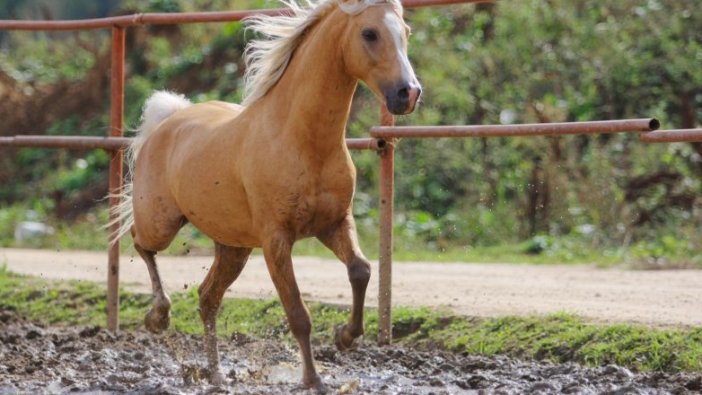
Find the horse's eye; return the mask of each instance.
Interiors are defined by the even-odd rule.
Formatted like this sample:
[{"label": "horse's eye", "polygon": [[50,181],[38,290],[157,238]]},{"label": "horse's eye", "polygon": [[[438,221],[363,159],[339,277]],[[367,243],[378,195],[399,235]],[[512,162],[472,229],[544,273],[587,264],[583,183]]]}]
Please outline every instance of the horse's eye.
[{"label": "horse's eye", "polygon": [[378,34],[376,30],[368,28],[369,29],[364,29],[361,34],[364,40],[368,42],[373,42],[377,41],[378,37]]}]

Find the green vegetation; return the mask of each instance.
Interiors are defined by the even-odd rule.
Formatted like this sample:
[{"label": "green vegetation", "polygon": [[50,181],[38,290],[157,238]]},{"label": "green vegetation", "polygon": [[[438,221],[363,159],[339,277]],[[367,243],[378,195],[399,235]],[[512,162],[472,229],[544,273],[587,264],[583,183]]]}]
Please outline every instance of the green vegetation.
[{"label": "green vegetation", "polygon": [[[702,217],[698,196],[702,183],[702,143],[644,145],[632,134],[530,138],[403,140],[398,145],[396,172],[396,250],[398,259],[623,263],[698,265],[702,262],[702,242],[698,235]],[[577,121],[654,116],[667,128],[699,127],[702,116],[702,32],[702,3],[695,0],[624,0],[605,3],[593,0],[527,0],[406,10],[406,16],[414,31],[409,44],[411,59],[424,86],[423,105],[412,115],[398,118],[398,124],[475,124]],[[30,133],[104,135],[107,128],[109,39],[108,31],[63,34],[0,32],[0,93],[1,134]],[[29,218],[29,211],[58,230],[55,237],[35,244],[60,248],[104,248],[104,236],[96,232],[105,217],[100,200],[106,194],[106,161],[105,153],[28,149],[0,155],[0,246],[14,245],[12,234],[16,222]],[[138,123],[141,105],[151,90],[164,88],[182,92],[195,101],[214,99],[240,101],[244,64],[241,57],[248,37],[240,23],[148,27],[130,30],[125,117],[130,130]],[[0,2],[0,18],[35,18],[45,12],[56,18],[100,17],[119,12],[164,12],[274,7],[273,0],[112,0],[108,2],[25,0]],[[374,153],[353,153],[359,176],[354,208],[363,242],[370,257],[376,249],[378,159]],[[362,87],[356,96],[348,128],[350,137],[368,136],[368,128],[378,123],[378,105],[370,93]],[[176,254],[207,247],[195,231],[187,230],[170,251]],[[299,250],[317,254],[322,249],[307,243]]]},{"label": "green vegetation", "polygon": [[[571,361],[593,366],[613,363],[637,370],[675,371],[702,371],[702,328],[680,329],[655,329],[623,324],[610,325],[590,324],[575,316],[567,314],[555,314],[544,317],[467,318],[453,316],[446,312],[420,308],[396,308],[393,315],[394,335],[397,342],[412,347],[439,347],[458,352],[487,355],[497,354],[529,359],[545,359],[560,362]],[[9,309],[28,319],[56,325],[93,325],[104,326],[105,293],[103,288],[94,283],[71,281],[51,281],[13,274],[0,267],[0,310]],[[219,335],[227,337],[234,331],[254,336],[292,342],[282,308],[277,300],[265,300],[225,299],[218,320]],[[173,310],[171,330],[196,334],[202,334],[202,326],[197,311],[197,290],[191,289],[186,292],[172,294]],[[313,321],[313,340],[316,344],[332,342],[332,329],[347,320],[349,309],[316,303],[309,303]],[[150,296],[122,291],[120,319],[122,328],[129,331],[142,326],[143,317],[150,305]],[[372,343],[377,332],[378,318],[376,310],[366,309],[366,340]]]},{"label": "green vegetation", "polygon": [[547,359],[560,362],[575,361],[589,365],[615,364],[641,370],[677,371],[702,369],[702,327],[691,330],[652,330],[647,328],[623,324],[607,325],[586,324],[578,317],[564,313],[541,317],[507,317],[495,319],[473,321],[467,320],[455,320],[437,332],[431,322],[425,336],[429,339],[436,339],[451,349],[483,354],[505,354],[521,357]]},{"label": "green vegetation", "polygon": [[[626,247],[606,247],[594,248],[589,240],[574,235],[558,237],[540,234],[519,243],[503,242],[499,244],[470,246],[448,245],[439,248],[427,242],[421,235],[409,234],[404,223],[395,225],[394,261],[515,263],[538,264],[593,264],[603,267],[624,264],[641,268],[691,268],[702,267],[702,256],[693,249],[688,241],[670,236],[665,236],[658,240],[647,241],[643,240]],[[6,209],[0,209],[0,247],[16,247],[45,248],[61,250],[81,249],[88,250],[105,250],[108,244],[105,231],[98,231],[107,221],[107,209],[92,210],[79,221],[71,224],[54,218],[47,222],[57,230],[53,235],[28,240],[18,243],[13,236],[15,225],[24,219],[26,212],[41,213],[41,204],[34,211],[21,203]],[[164,254],[171,255],[212,255],[213,242],[192,226],[188,225],[183,228]],[[359,223],[359,236],[362,249],[370,259],[378,260],[378,225],[376,220],[366,220]],[[293,253],[298,256],[317,256],[334,259],[334,255],[316,239],[306,239],[296,242]],[[130,238],[126,238],[121,246],[122,252],[135,254]],[[255,249],[254,254],[261,253]]]}]

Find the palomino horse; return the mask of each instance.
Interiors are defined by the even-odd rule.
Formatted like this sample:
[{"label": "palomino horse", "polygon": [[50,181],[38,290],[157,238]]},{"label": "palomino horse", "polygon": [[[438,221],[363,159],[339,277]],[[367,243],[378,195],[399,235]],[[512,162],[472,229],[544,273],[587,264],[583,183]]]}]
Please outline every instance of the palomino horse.
[{"label": "palomino horse", "polygon": [[153,306],[145,318],[146,328],[157,333],[169,326],[170,301],[162,286],[155,259],[156,252],[166,248],[183,225],[189,222],[215,241],[215,260],[199,290],[200,313],[205,329],[205,349],[213,382],[221,382],[215,320],[224,293],[242,271],[252,249],[261,247],[271,277],[286,312],[291,331],[299,344],[304,368],[304,386],[324,388],[314,366],[310,342],[311,318],[298,289],[290,256],[294,241],[315,236],[346,264],[353,293],[353,305],[348,323],[335,331],[336,347],[346,350],[363,332],[363,304],[371,267],[359,248],[351,207],[356,175],[345,141],[345,127],[358,80],[362,80],[393,114],[412,113],[421,91],[406,54],[409,29],[402,19],[402,7],[398,0],[324,0],[305,9],[292,2],[286,3],[292,10],[289,15],[272,17],[260,16],[248,20],[248,27],[264,36],[247,47],[246,99],[243,106],[214,101],[194,105],[176,94],[157,92],[147,100],[139,133],[129,151],[132,180],[126,187],[120,213],[123,222],[118,237],[131,231],[135,247],[148,266],[154,294]]}]

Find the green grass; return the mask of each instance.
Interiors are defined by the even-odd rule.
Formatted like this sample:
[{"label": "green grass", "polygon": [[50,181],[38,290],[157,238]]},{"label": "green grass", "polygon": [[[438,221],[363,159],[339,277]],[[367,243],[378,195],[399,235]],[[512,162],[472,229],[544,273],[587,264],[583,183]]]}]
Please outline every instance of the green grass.
[{"label": "green grass", "polygon": [[455,320],[443,328],[432,333],[428,338],[438,340],[451,349],[481,354],[504,354],[527,358],[546,359],[559,362],[574,361],[594,366],[612,363],[638,370],[669,371],[702,371],[702,328],[671,330],[657,330],[627,324],[603,325],[587,324],[574,315],[562,313],[541,317],[506,317],[488,320]]},{"label": "green grass", "polygon": [[[472,354],[503,355],[528,359],[543,359],[558,362],[571,361],[593,366],[613,363],[640,371],[702,371],[702,327],[682,329],[654,329],[632,325],[601,325],[589,324],[576,316],[563,313],[540,317],[505,317],[484,319],[453,316],[447,312],[421,308],[395,308],[393,316],[393,331],[396,342],[411,347],[440,348]],[[0,266],[0,310],[11,310],[28,319],[56,325],[105,325],[105,291],[99,284],[77,281],[51,281],[12,273]],[[221,337],[236,332],[293,343],[280,303],[276,300],[225,299],[218,320],[218,329]],[[169,330],[201,335],[202,327],[197,311],[197,291],[192,289],[186,292],[172,294],[172,324]],[[313,323],[313,343],[331,344],[334,326],[347,321],[348,308],[309,302]],[[142,326],[142,319],[150,305],[150,296],[121,291],[120,322],[124,331]],[[377,312],[373,309],[366,309],[366,340],[374,343],[378,325]]]}]

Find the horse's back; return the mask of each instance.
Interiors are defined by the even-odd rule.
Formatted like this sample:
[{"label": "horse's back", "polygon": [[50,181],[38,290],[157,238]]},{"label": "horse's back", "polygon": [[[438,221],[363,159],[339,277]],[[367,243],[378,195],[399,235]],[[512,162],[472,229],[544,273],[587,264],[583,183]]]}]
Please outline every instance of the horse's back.
[{"label": "horse's back", "polygon": [[[222,138],[227,136],[223,136],[221,131],[242,113],[245,107],[237,104],[218,101],[210,101],[191,105],[176,112],[162,122],[146,140],[143,148],[151,157],[155,156],[169,162],[166,166],[170,167],[175,163],[171,162],[184,154],[197,151],[198,147],[207,146],[214,134],[219,133],[219,140],[213,144],[218,145],[223,144]],[[237,132],[230,129],[229,134]]]},{"label": "horse's back", "polygon": [[[186,156],[191,156],[202,149],[209,150],[208,145],[212,144],[213,135],[224,128],[246,108],[241,105],[219,101],[210,101],[191,105],[177,111],[161,122],[146,138],[136,160],[136,168],[137,172],[165,174],[166,170],[177,166],[180,158]],[[224,141],[216,141],[214,145],[221,145]],[[149,158],[142,161],[142,157]]]},{"label": "horse's back", "polygon": [[[231,121],[242,113],[245,107],[237,104],[220,101],[207,101],[209,102],[197,103],[178,111],[168,118],[159,127],[160,133],[179,133],[180,130],[191,128],[198,128],[198,133],[206,133],[215,129],[223,124]],[[186,136],[178,136],[181,138]],[[195,136],[196,138],[203,136]]]},{"label": "horse's back", "polygon": [[225,111],[228,111],[231,116],[237,116],[246,108],[243,106],[235,103],[231,103],[222,101],[209,101],[200,104],[204,107],[215,109],[216,107]]}]

